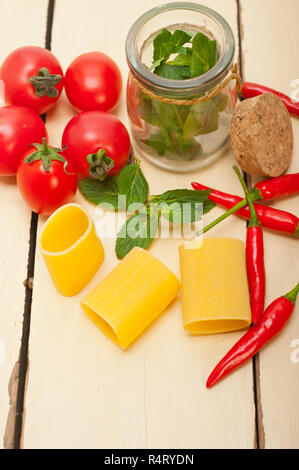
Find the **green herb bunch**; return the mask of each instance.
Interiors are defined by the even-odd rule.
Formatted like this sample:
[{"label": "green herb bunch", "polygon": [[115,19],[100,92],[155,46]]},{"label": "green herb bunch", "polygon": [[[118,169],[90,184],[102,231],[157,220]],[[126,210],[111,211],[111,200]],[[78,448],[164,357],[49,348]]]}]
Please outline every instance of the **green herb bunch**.
[{"label": "green herb bunch", "polygon": [[[227,103],[227,96],[222,93],[208,100],[191,106],[163,103],[151,98],[141,91],[138,110],[140,117],[147,123],[160,129],[160,131],[152,133],[143,143],[155,150],[158,155],[174,159],[194,160],[203,152],[195,137],[212,132],[218,129],[218,117],[220,112],[225,110]],[[218,53],[216,41],[210,39],[204,34],[200,32],[196,34],[176,29],[173,33],[164,28],[155,38],[153,42],[153,62],[150,68],[154,73],[166,79],[183,80],[197,77],[209,71],[216,63],[218,59]]]},{"label": "green herb bunch", "polygon": [[[90,178],[85,178],[79,182],[79,188],[84,197],[96,205],[109,205],[115,210],[126,210],[135,203],[140,208],[130,215],[118,233],[115,248],[117,257],[122,259],[135,245],[146,249],[157,235],[161,216],[173,223],[191,223],[197,221],[216,205],[208,199],[210,191],[200,191],[184,189],[169,190],[162,194],[149,197],[149,187],[145,177],[142,172],[138,161],[127,165],[120,173],[118,177],[114,176],[107,176],[103,182]],[[125,196],[125,204],[121,205],[119,196]],[[186,204],[189,208],[186,212]]]}]

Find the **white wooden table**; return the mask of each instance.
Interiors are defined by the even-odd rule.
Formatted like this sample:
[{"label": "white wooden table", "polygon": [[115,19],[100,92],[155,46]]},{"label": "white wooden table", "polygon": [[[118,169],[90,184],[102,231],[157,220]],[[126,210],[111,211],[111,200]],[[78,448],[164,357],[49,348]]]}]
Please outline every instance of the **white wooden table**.
[{"label": "white wooden table", "polygon": [[[295,448],[299,448],[299,364],[291,361],[291,342],[299,338],[299,305],[287,327],[274,342],[235,374],[211,390],[205,390],[205,381],[213,366],[242,333],[237,333],[204,337],[190,337],[182,328],[180,299],[125,353],[119,350],[97,330],[80,309],[79,300],[110,271],[117,261],[114,255],[113,240],[105,241],[106,258],[104,264],[87,288],[75,298],[64,298],[57,294],[51,282],[35,242],[45,221],[31,214],[19,195],[13,178],[0,178],[1,229],[0,234],[0,347],[5,350],[0,359],[0,447],[47,448]],[[0,62],[16,47],[32,44],[51,48],[66,69],[73,58],[85,51],[100,50],[114,58],[122,70],[124,83],[128,72],[123,45],[129,27],[140,14],[158,4],[162,0],[56,0],[53,18],[53,2],[46,0],[1,0],[0,5]],[[299,1],[293,0],[200,0],[227,18],[235,34],[243,78],[267,85],[290,94],[292,80],[299,78],[298,31]],[[267,282],[267,303],[287,291],[299,280],[299,241],[265,231]],[[215,164],[194,174],[178,175],[164,172],[142,160],[142,168],[149,181],[152,195],[175,187],[188,187],[192,179],[234,193],[242,193],[231,169],[233,162],[232,153],[228,152]],[[59,145],[63,129],[74,112],[63,95],[58,106],[45,117],[51,145]],[[175,241],[156,240],[150,250],[178,273],[178,260]],[[232,236],[244,239],[247,224],[235,216],[215,228],[211,235]],[[299,121],[292,118],[295,140],[294,154],[290,171],[299,171]],[[275,207],[284,208],[299,215],[298,196],[276,202]],[[127,124],[124,93],[117,114]],[[76,200],[93,215],[94,207],[83,199],[78,192]],[[23,281],[34,272],[34,289],[24,288]],[[218,207],[205,217],[207,222],[224,211]]]}]

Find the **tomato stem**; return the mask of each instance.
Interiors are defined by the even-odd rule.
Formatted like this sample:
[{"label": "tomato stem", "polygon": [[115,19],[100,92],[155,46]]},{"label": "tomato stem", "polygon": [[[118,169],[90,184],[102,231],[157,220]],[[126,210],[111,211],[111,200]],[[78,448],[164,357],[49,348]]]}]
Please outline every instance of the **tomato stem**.
[{"label": "tomato stem", "polygon": [[98,149],[97,153],[89,154],[86,158],[89,165],[89,173],[91,178],[102,181],[104,180],[108,173],[114,166],[114,161],[108,157],[104,149]]},{"label": "tomato stem", "polygon": [[49,155],[49,150],[46,139],[44,137],[42,140],[43,144],[43,148],[42,149],[43,155]]},{"label": "tomato stem", "polygon": [[59,96],[59,91],[54,87],[62,80],[62,76],[58,74],[50,74],[48,69],[45,66],[38,71],[37,75],[29,78],[29,82],[33,85],[35,91],[35,95],[39,98],[43,97],[45,95],[51,98],[55,98]]},{"label": "tomato stem", "polygon": [[24,160],[25,163],[29,164],[33,162],[41,160],[43,165],[44,172],[49,172],[51,168],[52,161],[59,161],[63,163],[65,173],[71,175],[75,173],[69,173],[66,169],[68,165],[68,161],[58,152],[62,151],[64,149],[57,149],[53,147],[49,147],[45,138],[42,139],[42,144],[38,143],[32,144],[36,149],[36,151],[27,156]]}]

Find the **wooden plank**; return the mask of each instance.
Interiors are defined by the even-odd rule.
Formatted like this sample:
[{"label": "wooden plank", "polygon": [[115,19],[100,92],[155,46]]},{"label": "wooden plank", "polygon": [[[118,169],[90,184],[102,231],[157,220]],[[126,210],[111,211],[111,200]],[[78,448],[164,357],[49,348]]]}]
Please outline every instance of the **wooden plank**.
[{"label": "wooden plank", "polygon": [[[242,333],[207,337],[191,337],[183,331],[180,298],[125,354],[102,335],[82,312],[78,301],[105,276],[117,262],[114,253],[114,240],[104,239],[106,258],[103,265],[86,289],[74,298],[63,298],[56,293],[39,253],[37,253],[30,345],[30,367],[26,400],[26,417],[23,438],[23,447],[82,448],[157,448],[252,447],[254,443],[254,414],[252,368],[250,363],[220,386],[210,391],[205,390],[205,380],[216,362]],[[121,68],[125,81],[127,73],[124,50],[124,41],[130,25],[144,11],[160,3],[156,0],[118,2],[116,15],[115,4],[101,0],[72,1],[58,0],[56,4],[52,43],[53,51],[65,66],[82,51],[101,50],[113,57]],[[232,171],[232,156],[229,151],[214,165],[191,175],[178,175],[165,172],[142,160],[142,168],[149,181],[151,193],[156,194],[170,188],[187,187],[193,179],[231,191],[240,192],[239,185]],[[48,127],[53,145],[59,144],[64,126],[74,113],[64,97],[62,102],[47,118]],[[149,249],[178,274],[177,240],[159,239]],[[244,238],[246,224],[236,217],[213,230],[212,236],[232,236]],[[237,16],[235,0],[204,2],[222,13],[232,26],[237,38]],[[127,124],[124,94],[117,113]],[[95,208],[78,195],[76,199],[94,216]],[[216,209],[204,221],[210,220],[223,211]],[[39,233],[45,221],[40,220]],[[73,19],[66,21],[70,11]]]},{"label": "wooden plank", "polygon": [[[299,3],[295,0],[287,0],[282,4],[277,0],[265,1],[261,2],[257,0],[246,1],[241,0],[242,9],[244,69],[246,80],[264,84],[289,95],[294,91],[291,84],[294,79],[298,79],[298,71],[299,61],[297,51],[299,35],[297,24],[299,12]],[[261,402],[260,423],[261,446],[268,448],[299,448],[299,406],[298,399],[299,377],[299,364],[291,363],[292,341],[298,339],[299,325],[299,306],[298,304],[292,318],[286,328],[277,339],[259,354],[260,372],[260,398]],[[267,278],[267,304],[277,297],[289,291],[299,281],[299,240],[265,231],[265,258]],[[293,157],[289,172],[299,172],[299,120],[292,118],[295,145]],[[298,214],[298,196],[274,202],[272,206]],[[253,182],[258,180],[254,177]]]},{"label": "wooden plank", "polygon": [[[0,177],[1,222],[0,241],[0,253],[1,265],[0,288],[1,293],[0,304],[0,339],[3,355],[0,359],[0,447],[11,447],[13,442],[16,389],[18,378],[18,359],[20,347],[24,309],[25,291],[23,282],[27,275],[27,264],[29,244],[29,236],[31,213],[21,199],[16,186],[14,177],[8,178]],[[16,9],[15,2],[4,0],[0,4],[0,26],[2,37],[0,45],[0,63],[14,49],[27,44],[44,45],[44,41],[46,26],[47,1],[33,0],[19,1]]]}]

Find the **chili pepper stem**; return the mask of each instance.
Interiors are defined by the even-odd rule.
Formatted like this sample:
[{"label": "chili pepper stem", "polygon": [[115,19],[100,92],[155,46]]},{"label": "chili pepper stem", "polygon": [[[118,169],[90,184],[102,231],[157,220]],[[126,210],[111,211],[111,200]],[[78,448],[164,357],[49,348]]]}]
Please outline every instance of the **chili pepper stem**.
[{"label": "chili pepper stem", "polygon": [[209,224],[204,227],[201,233],[205,233],[212,228],[232,214],[236,212],[247,205],[247,201],[248,200],[244,199],[242,200],[234,206],[219,217]]},{"label": "chili pepper stem", "polygon": [[255,186],[250,190],[250,194],[249,192],[252,201],[254,202],[263,199],[263,197],[260,190]]},{"label": "chili pepper stem", "polygon": [[285,297],[289,300],[295,305],[296,299],[299,292],[299,282],[291,291],[284,296]]},{"label": "chili pepper stem", "polygon": [[[234,213],[243,208],[249,203],[247,203],[247,199],[245,198],[231,208],[212,222],[204,227],[202,231],[199,233],[201,234],[205,233],[218,224]],[[257,189],[253,188],[250,193],[251,200],[254,202],[258,200],[262,199],[261,192]],[[298,226],[298,230],[299,232],[299,228]]]},{"label": "chili pepper stem", "polygon": [[248,189],[244,179],[239,169],[235,164],[233,167],[233,168],[238,177],[239,181],[240,181],[241,185],[246,197],[247,197],[248,193]]},{"label": "chili pepper stem", "polygon": [[241,173],[238,167],[234,166],[233,168],[240,182],[247,200],[250,210],[250,217],[249,226],[258,226],[259,222],[256,211],[253,204],[251,196],[249,193],[247,186]]}]

